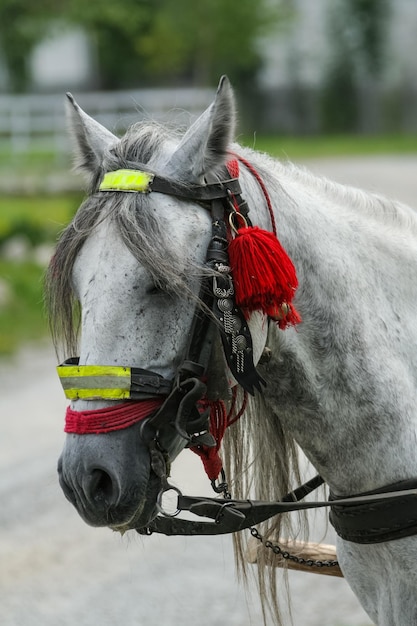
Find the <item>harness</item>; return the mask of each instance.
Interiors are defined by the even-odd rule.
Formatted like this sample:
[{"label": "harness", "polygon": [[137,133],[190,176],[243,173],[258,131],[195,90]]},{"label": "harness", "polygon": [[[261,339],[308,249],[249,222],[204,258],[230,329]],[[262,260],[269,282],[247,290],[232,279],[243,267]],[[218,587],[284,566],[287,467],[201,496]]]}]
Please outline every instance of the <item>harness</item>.
[{"label": "harness", "polygon": [[[76,412],[68,408],[66,432],[109,432],[141,421],[141,435],[149,447],[152,471],[160,478],[162,487],[158,499],[160,514],[147,527],[136,529],[141,534],[162,533],[168,535],[208,535],[236,532],[250,527],[260,537],[253,525],[279,514],[297,510],[316,508],[331,508],[330,520],[338,534],[344,539],[358,543],[377,543],[417,534],[417,480],[404,481],[373,491],[346,498],[338,498],[331,494],[328,502],[299,502],[325,481],[318,475],[277,502],[231,500],[223,472],[220,486],[216,482],[222,463],[215,465],[212,486],[224,498],[186,497],[168,483],[169,465],[163,433],[172,429],[187,441],[187,446],[210,450],[219,446],[209,427],[210,412],[201,410],[201,402],[206,392],[206,385],[202,382],[206,373],[216,335],[219,331],[227,364],[236,382],[249,394],[260,393],[265,382],[254,366],[252,339],[245,311],[236,304],[235,287],[229,262],[229,226],[233,229],[250,226],[248,206],[242,197],[238,175],[230,176],[230,166],[221,181],[208,177],[204,185],[185,185],[145,171],[121,170],[105,174],[99,192],[161,193],[197,202],[210,212],[212,225],[211,237],[206,256],[207,277],[203,277],[199,299],[202,304],[195,311],[185,358],[171,381],[147,369],[119,366],[80,365],[78,358],[69,359],[57,368],[67,398],[127,400],[121,404],[97,411]],[[281,327],[299,320],[289,302],[280,302],[276,319]],[[164,512],[163,495],[172,490],[178,495],[177,509],[172,513]],[[180,511],[187,511],[212,521],[193,521],[176,518]],[[257,178],[259,183],[259,176],[245,160],[241,159]],[[268,204],[269,197],[264,186],[260,183]]]}]

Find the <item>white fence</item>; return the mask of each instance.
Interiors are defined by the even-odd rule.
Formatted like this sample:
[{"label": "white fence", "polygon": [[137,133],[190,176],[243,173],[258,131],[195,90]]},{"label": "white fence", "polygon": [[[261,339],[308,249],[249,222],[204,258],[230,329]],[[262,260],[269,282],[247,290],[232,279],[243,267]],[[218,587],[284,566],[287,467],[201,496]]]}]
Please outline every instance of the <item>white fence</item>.
[{"label": "white fence", "polygon": [[[174,118],[181,124],[188,125],[193,118],[204,110],[212,100],[214,93],[211,89],[201,89],[185,88],[183,89],[152,89],[146,90],[74,94],[77,101],[84,110],[116,134],[123,132],[131,124],[145,118],[161,121],[168,121]],[[61,95],[0,95],[0,150],[10,152],[11,156],[38,150],[54,151],[58,157],[68,149],[65,114],[65,94]]]}]

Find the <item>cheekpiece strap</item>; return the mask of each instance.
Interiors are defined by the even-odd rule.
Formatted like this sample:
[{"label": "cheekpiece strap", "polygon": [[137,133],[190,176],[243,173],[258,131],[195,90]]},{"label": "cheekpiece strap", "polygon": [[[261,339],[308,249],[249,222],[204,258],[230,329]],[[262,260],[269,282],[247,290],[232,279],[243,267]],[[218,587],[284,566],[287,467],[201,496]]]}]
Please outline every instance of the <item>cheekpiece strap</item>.
[{"label": "cheekpiece strap", "polygon": [[213,313],[222,327],[222,341],[225,355],[230,371],[237,382],[250,394],[254,396],[255,390],[262,391],[262,385],[267,384],[257,371],[253,361],[253,349],[251,333],[246,319],[244,315],[234,302],[234,288],[229,265],[218,264],[217,270],[220,276],[213,278]]},{"label": "cheekpiece strap", "polygon": [[208,248],[207,257],[207,265],[217,273],[212,280],[212,311],[219,324],[226,361],[233,376],[240,386],[253,396],[256,390],[262,392],[262,385],[266,384],[257,371],[253,359],[253,347],[251,335],[247,320],[241,309],[236,305],[232,271],[229,263],[228,248],[229,244],[225,216],[230,208],[231,196],[235,197],[247,215],[248,209],[246,203],[241,199],[240,191],[236,194],[229,189],[226,202],[217,200],[213,201],[211,206],[212,228],[212,238]]}]

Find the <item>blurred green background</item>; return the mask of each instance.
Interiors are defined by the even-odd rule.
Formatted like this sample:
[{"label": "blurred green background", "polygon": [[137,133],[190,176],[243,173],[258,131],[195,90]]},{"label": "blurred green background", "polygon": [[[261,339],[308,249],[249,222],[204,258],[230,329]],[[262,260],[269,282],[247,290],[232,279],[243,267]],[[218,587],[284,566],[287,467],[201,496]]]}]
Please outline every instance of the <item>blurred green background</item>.
[{"label": "blurred green background", "polygon": [[24,0],[0,0],[0,357],[10,355],[21,345],[47,336],[42,295],[42,277],[58,234],[73,215],[82,198],[82,181],[71,172],[70,149],[65,132],[64,91],[73,90],[83,107],[114,132],[121,132],[132,121],[146,117],[163,120],[178,116],[186,124],[183,109],[197,115],[210,102],[220,75],[227,73],[235,88],[240,113],[238,141],[285,159],[299,160],[340,155],[410,153],[417,152],[417,4],[404,0],[285,0],[270,2],[266,0],[201,0],[192,4],[185,0],[129,0],[84,2],[80,0],[38,0],[30,4]]}]

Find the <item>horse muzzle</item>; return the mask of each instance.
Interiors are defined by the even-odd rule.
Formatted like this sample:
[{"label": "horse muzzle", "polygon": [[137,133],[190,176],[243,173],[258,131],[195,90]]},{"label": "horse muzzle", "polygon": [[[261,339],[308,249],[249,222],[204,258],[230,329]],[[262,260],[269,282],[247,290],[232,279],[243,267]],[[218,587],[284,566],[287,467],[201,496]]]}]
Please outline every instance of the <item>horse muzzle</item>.
[{"label": "horse muzzle", "polygon": [[66,497],[75,507],[87,524],[94,526],[108,526],[114,528],[128,528],[147,523],[156,516],[156,502],[161,486],[161,478],[152,471],[149,448],[141,442],[139,423],[124,430],[101,435],[67,435],[65,446],[58,463],[59,481]]},{"label": "horse muzzle", "polygon": [[80,434],[68,432],[64,448],[58,464],[58,471],[60,483],[66,497],[75,507],[83,519],[92,526],[107,526],[119,530],[146,526],[158,513],[158,499],[167,489],[170,463],[186,445],[194,444],[211,437],[207,430],[207,413],[201,414],[196,407],[196,403],[204,393],[206,387],[196,379],[188,379],[168,396],[158,412],[128,427],[97,434]]}]

